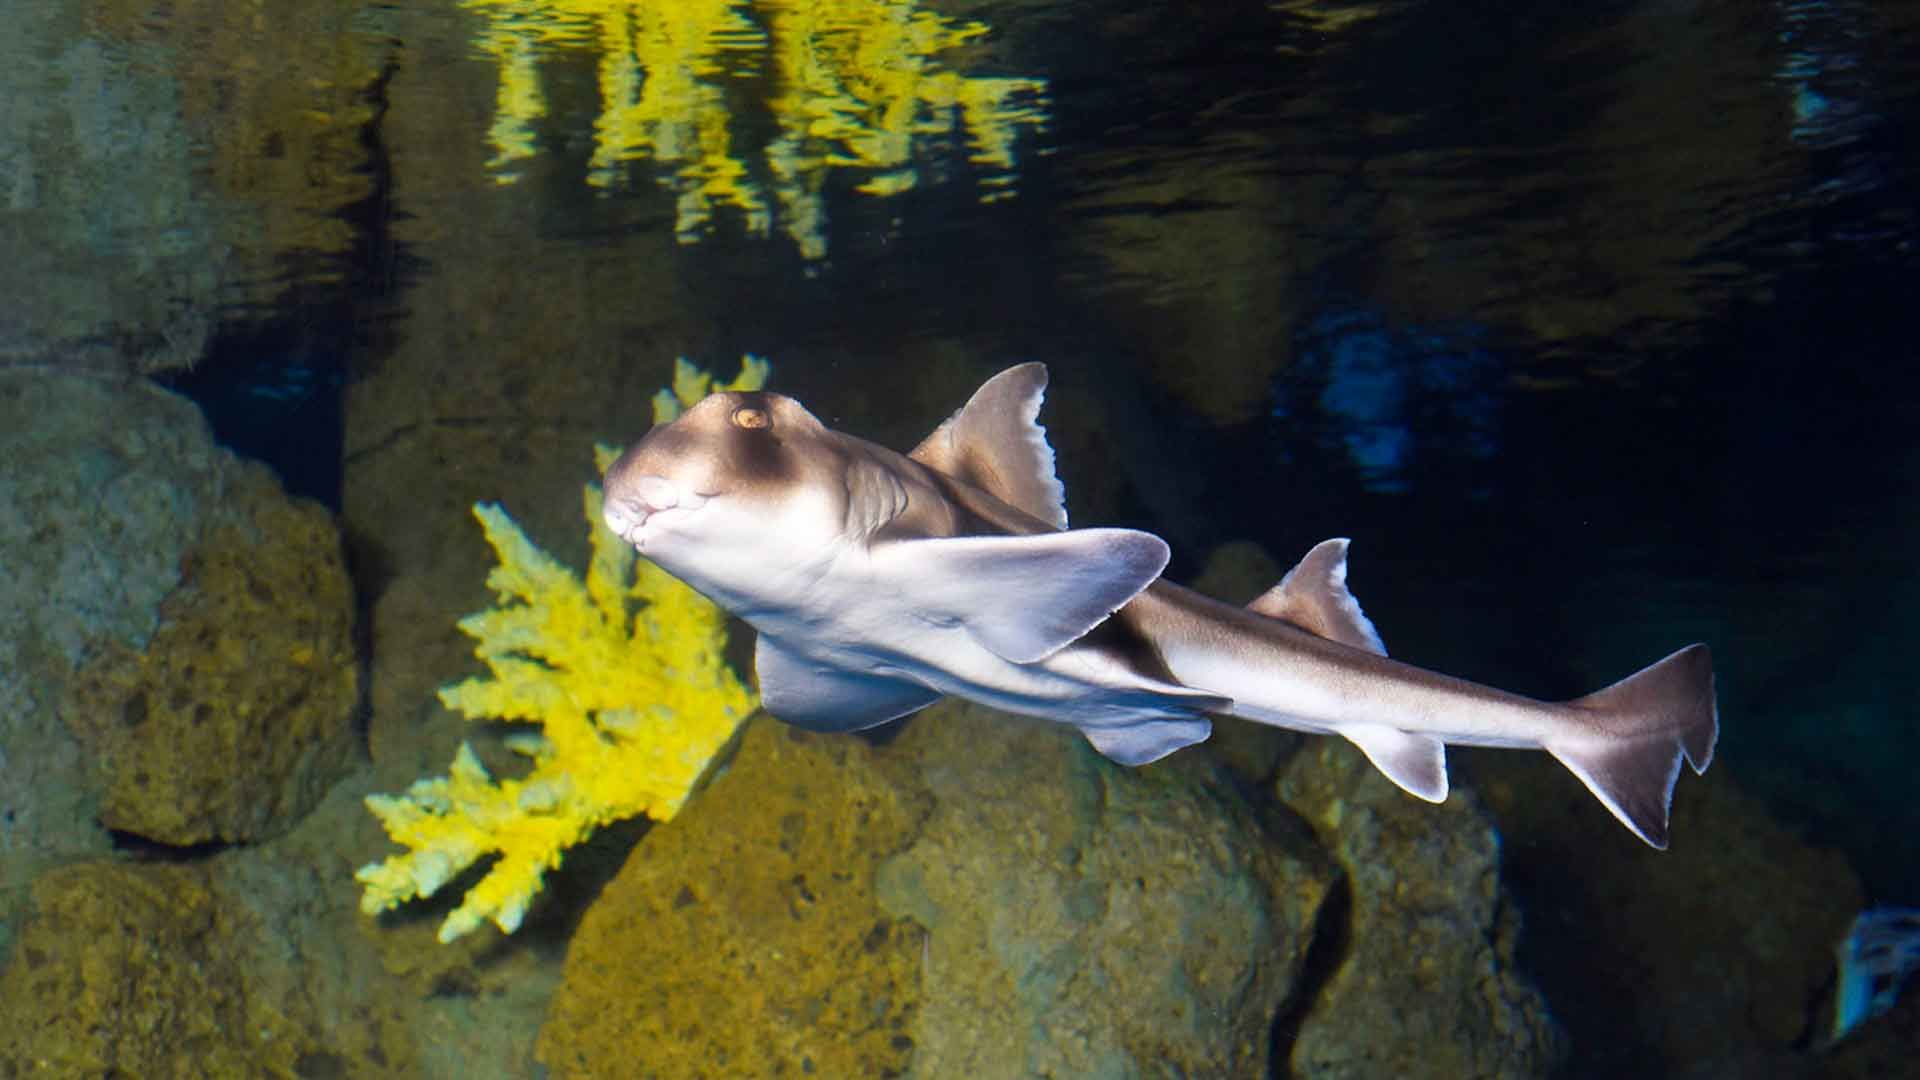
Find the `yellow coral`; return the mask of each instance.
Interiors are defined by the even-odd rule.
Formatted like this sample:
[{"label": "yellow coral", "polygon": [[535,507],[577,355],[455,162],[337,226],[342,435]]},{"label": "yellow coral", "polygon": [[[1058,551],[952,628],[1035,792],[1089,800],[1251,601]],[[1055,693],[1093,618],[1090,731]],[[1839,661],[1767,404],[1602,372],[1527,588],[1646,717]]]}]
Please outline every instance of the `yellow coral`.
[{"label": "yellow coral", "polygon": [[[654,424],[664,424],[678,417],[683,409],[696,403],[714,391],[748,391],[762,388],[770,371],[770,364],[762,358],[747,354],[742,357],[740,374],[731,381],[715,386],[711,374],[682,358],[676,359],[675,376],[671,387],[656,394],[652,402]],[[598,464],[603,473],[611,462],[602,459]]]},{"label": "yellow coral", "polygon": [[[716,606],[636,554],[602,523],[600,488],[585,487],[584,514],[592,525],[592,560],[584,580],[532,543],[499,506],[478,503],[473,510],[500,561],[487,578],[501,604],[461,620],[460,628],[479,642],[475,652],[492,673],[441,689],[440,701],[471,719],[506,719],[540,724],[541,732],[513,737],[508,744],[533,760],[525,777],[495,780],[463,742],[447,777],[418,781],[402,796],[369,795],[365,803],[405,852],[359,869],[363,910],[372,914],[414,897],[428,897],[480,858],[497,854],[498,860],[445,921],[438,937],[448,943],[491,919],[504,933],[517,929],[547,870],[559,865],[563,852],[605,824],[639,814],[666,821],[678,811],[709,762],[758,703],[722,658],[726,617]],[[705,397],[712,378],[681,360],[672,391],[655,403],[656,417]],[[763,384],[768,366],[747,356],[740,376],[722,388],[751,389]],[[617,450],[595,448],[603,472]]]}]

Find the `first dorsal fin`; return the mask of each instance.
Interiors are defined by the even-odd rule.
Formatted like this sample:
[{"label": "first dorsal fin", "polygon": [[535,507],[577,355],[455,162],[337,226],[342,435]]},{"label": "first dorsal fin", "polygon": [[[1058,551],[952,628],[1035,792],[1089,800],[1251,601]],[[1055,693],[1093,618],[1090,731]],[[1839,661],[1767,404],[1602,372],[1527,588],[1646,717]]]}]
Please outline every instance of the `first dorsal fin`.
[{"label": "first dorsal fin", "polygon": [[1348,538],[1335,538],[1316,545],[1279,583],[1249,605],[1249,610],[1268,617],[1282,620],[1316,635],[1385,657],[1384,644],[1346,585]]},{"label": "first dorsal fin", "polygon": [[1037,419],[1047,380],[1047,370],[1043,363],[1030,362],[1004,370],[983,384],[961,408],[931,433],[909,456],[924,465],[979,488],[1058,529],[1068,528],[1063,488],[1055,473],[1054,454]]}]

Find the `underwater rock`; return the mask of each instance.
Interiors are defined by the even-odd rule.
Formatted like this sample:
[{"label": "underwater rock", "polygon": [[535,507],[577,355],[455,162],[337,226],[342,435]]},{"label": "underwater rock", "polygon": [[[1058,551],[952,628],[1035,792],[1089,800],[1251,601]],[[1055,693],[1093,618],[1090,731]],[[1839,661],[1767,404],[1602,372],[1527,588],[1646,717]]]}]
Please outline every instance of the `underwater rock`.
[{"label": "underwater rock", "polygon": [[1740,789],[1727,762],[1675,792],[1673,847],[1660,853],[1609,836],[1608,815],[1563,794],[1570,778],[1548,761],[1527,762],[1524,755],[1490,754],[1475,762],[1481,790],[1508,840],[1507,872],[1529,921],[1522,954],[1567,1030],[1579,1076],[1610,1077],[1634,1075],[1789,1076],[1804,1074],[1815,1061],[1810,1051],[1830,1025],[1831,1013],[1819,1011],[1834,982],[1835,950],[1864,901],[1859,881],[1841,853],[1816,847],[1771,819],[1762,803]]},{"label": "underwater rock", "polygon": [[218,499],[207,506],[198,542],[180,558],[181,579],[158,608],[158,626],[142,650],[111,640],[78,671],[64,712],[71,728],[87,747],[103,786],[100,823],[171,846],[257,840],[283,830],[312,807],[350,766],[356,747],[352,720],[358,697],[358,670],[353,639],[354,600],[332,515],[316,503],[286,497],[269,469],[228,457]]},{"label": "underwater rock", "polygon": [[207,863],[181,864],[90,861],[47,871],[33,885],[33,908],[0,981],[0,1075],[156,1077],[423,1075],[412,1046],[430,1039],[411,1027],[416,996],[391,980],[368,980],[378,965],[349,958],[349,952],[315,932],[323,921],[314,910],[332,908],[350,935],[355,921],[350,890],[338,889],[331,902],[310,877],[285,872],[248,852]]},{"label": "underwater rock", "polygon": [[1074,733],[958,702],[935,705],[884,747],[843,735],[814,735],[762,717],[748,723],[736,755],[673,821],[653,827],[582,920],[539,1044],[539,1059],[557,1074],[683,1076],[808,1074],[827,1076],[1257,1075],[1268,1065],[1271,1021],[1299,969],[1333,872],[1305,830],[1261,820],[1205,754],[1184,755],[1146,771],[1104,763]]},{"label": "underwater rock", "polygon": [[0,621],[0,915],[38,871],[63,860],[109,851],[109,836],[95,823],[101,800],[82,745],[60,720],[59,706],[77,667],[110,644],[143,649],[156,628],[158,607],[180,578],[180,564],[221,484],[222,458],[193,404],[142,381],[121,382],[53,371],[0,369],[0,546],[0,608],[10,614]]},{"label": "underwater rock", "polygon": [[1549,1076],[1563,1053],[1564,1041],[1540,992],[1519,971],[1514,960],[1520,919],[1500,879],[1501,843],[1476,799],[1456,789],[1448,802],[1437,807],[1408,797],[1375,771],[1358,750],[1338,739],[1320,739],[1285,765],[1276,786],[1281,798],[1315,825],[1345,873],[1344,896],[1335,898],[1322,925],[1335,969],[1309,1000],[1298,1001],[1295,1016],[1284,1017],[1276,1041],[1291,1041],[1291,1077],[1316,1080],[1392,1076],[1521,1078]]},{"label": "underwater rock", "polygon": [[[367,791],[364,773],[336,786],[318,808],[283,836],[183,862],[88,860],[47,871],[33,884],[33,901],[0,978],[0,1076],[123,1076],[198,1080],[209,1077],[481,1077],[528,1080],[542,1074],[531,1058],[538,1021],[557,980],[558,957],[551,948],[470,950],[461,968],[399,967],[389,932],[369,933],[350,874],[353,852],[377,844],[380,832],[360,803]],[[457,953],[433,941],[433,916],[396,915],[435,956]]]},{"label": "underwater rock", "polygon": [[926,811],[921,793],[875,769],[873,748],[858,738],[810,733],[761,717],[746,724],[737,753],[673,820],[652,828],[584,917],[568,948],[564,977],[539,1038],[537,1056],[555,1075],[624,1077],[773,1076],[879,1077],[900,1075],[910,1055],[924,937],[919,928],[884,911],[874,896],[874,865],[906,843]]},{"label": "underwater rock", "polygon": [[258,1074],[258,1045],[253,1039],[243,970],[223,948],[226,932],[204,869],[182,865],[91,862],[49,871],[33,884],[34,914],[24,923],[12,962],[0,977],[0,1074],[178,1076]]},{"label": "underwater rock", "polygon": [[1272,1019],[1299,972],[1333,874],[1303,831],[1270,828],[1238,794],[1224,772],[1203,753],[1180,754],[1146,769],[1125,769],[1104,761],[1073,731],[949,700],[915,718],[888,751],[915,757],[938,804],[914,845],[882,866],[877,886],[884,908],[928,928],[928,948],[920,976],[922,1001],[910,1028],[915,1076],[1256,1076],[1268,1073]]},{"label": "underwater rock", "polygon": [[215,446],[199,411],[187,400],[140,380],[17,369],[0,372],[0,454],[9,464],[0,478],[0,603],[20,616],[0,623],[0,808],[7,851],[0,863],[0,894],[50,864],[109,848],[104,824],[175,845],[258,837],[306,809],[345,768],[350,757],[357,674],[351,638],[352,605],[337,532],[318,506],[287,501],[268,472]]}]

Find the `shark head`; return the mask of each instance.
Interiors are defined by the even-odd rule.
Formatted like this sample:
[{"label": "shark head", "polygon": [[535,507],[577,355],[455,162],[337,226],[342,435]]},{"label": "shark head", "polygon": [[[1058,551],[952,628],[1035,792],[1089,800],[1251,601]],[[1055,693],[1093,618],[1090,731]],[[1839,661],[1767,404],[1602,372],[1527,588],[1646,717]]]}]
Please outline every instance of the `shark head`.
[{"label": "shark head", "polygon": [[761,529],[795,513],[793,494],[808,489],[806,474],[816,470],[817,448],[830,434],[804,407],[789,397],[765,392],[721,392],[710,395],[671,422],[654,428],[612,463],[605,477],[605,519],[612,530],[651,558],[672,560],[676,550],[688,544],[724,542],[736,525],[754,523]]},{"label": "shark head", "polygon": [[849,540],[872,530],[875,515],[891,516],[905,499],[900,492],[870,491],[848,481],[850,450],[844,437],[828,429],[796,400],[773,392],[715,392],[668,424],[656,426],[612,463],[605,477],[604,519],[610,528],[648,558],[710,596],[732,599],[749,592],[764,596],[770,582],[789,575],[807,576]]}]

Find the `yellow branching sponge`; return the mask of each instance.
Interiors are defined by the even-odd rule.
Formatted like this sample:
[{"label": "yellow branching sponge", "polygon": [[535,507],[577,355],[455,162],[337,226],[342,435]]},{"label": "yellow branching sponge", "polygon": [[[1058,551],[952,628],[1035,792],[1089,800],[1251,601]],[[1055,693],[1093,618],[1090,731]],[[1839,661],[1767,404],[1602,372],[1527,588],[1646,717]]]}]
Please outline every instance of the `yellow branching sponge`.
[{"label": "yellow branching sponge", "polygon": [[[490,920],[506,934],[518,928],[547,870],[598,827],[639,814],[666,821],[678,811],[707,766],[758,702],[724,660],[725,616],[715,605],[636,554],[603,524],[600,487],[586,486],[583,509],[592,529],[592,561],[584,579],[532,543],[500,506],[478,503],[473,510],[500,562],[486,579],[500,604],[460,620],[491,674],[442,688],[441,702],[471,719],[522,721],[540,725],[540,732],[511,737],[509,745],[533,760],[525,777],[495,780],[463,742],[447,777],[421,780],[400,796],[370,795],[365,803],[405,852],[359,869],[363,910],[371,914],[435,892],[475,862],[493,854],[499,858],[442,924],[438,937],[448,943]],[[673,389],[654,401],[657,423],[706,396],[711,377],[681,360]],[[748,356],[740,376],[723,389],[751,389],[763,385],[768,365]],[[602,472],[618,451],[596,447]]]}]

